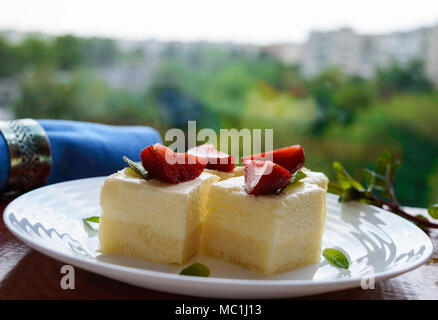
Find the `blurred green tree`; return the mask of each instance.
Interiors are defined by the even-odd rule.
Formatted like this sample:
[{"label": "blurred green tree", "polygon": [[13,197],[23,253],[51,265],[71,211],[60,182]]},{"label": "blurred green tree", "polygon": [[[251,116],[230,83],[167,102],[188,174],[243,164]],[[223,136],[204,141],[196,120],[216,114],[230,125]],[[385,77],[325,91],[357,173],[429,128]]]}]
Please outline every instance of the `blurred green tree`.
[{"label": "blurred green tree", "polygon": [[350,123],[354,120],[354,116],[358,113],[358,111],[367,107],[371,106],[375,98],[373,87],[366,81],[358,77],[349,78],[339,87],[333,93],[333,104],[336,110],[336,119],[345,124]]},{"label": "blurred green tree", "polygon": [[29,73],[23,76],[20,81],[20,98],[14,104],[14,112],[18,118],[30,117],[35,118],[50,118],[78,120],[85,118],[75,103],[78,94],[77,87],[69,81],[61,81],[54,70],[47,69],[45,70]]},{"label": "blurred green tree", "polygon": [[70,70],[80,65],[81,59],[81,43],[80,39],[74,36],[70,35],[62,35],[64,36],[59,36],[55,38],[54,44],[56,53],[56,59],[58,67],[62,70]]},{"label": "blurred green tree", "polygon": [[428,79],[425,73],[423,60],[414,59],[403,65],[403,64],[394,61],[387,67],[378,68],[376,75],[376,82],[382,96],[387,96],[397,92],[424,92],[431,91],[433,87],[432,83]]},{"label": "blurred green tree", "polygon": [[16,48],[7,42],[4,38],[0,36],[0,77],[4,77],[13,75],[21,70],[21,61],[17,53]]},{"label": "blurred green tree", "polygon": [[35,37],[27,37],[26,39],[17,45],[16,50],[19,56],[20,62],[22,68],[31,67],[31,68],[40,67],[45,67],[54,66],[55,62],[55,53],[52,42],[47,40],[42,39]]},{"label": "blurred green tree", "polygon": [[253,76],[244,63],[233,63],[233,64],[221,70],[206,82],[205,89],[202,93],[202,97],[208,106],[217,112],[223,112],[235,115],[236,116],[240,115],[245,104],[246,95],[250,90],[257,83],[257,79]]}]

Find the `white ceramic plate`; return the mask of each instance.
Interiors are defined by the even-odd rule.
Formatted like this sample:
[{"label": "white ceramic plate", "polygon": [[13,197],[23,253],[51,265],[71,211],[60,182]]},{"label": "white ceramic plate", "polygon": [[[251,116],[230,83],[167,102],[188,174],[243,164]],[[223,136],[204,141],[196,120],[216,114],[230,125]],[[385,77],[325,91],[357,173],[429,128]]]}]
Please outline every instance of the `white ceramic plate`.
[{"label": "white ceramic plate", "polygon": [[[339,204],[336,196],[329,194],[327,198],[327,216],[326,229],[323,239],[323,248],[342,248],[348,255],[351,264],[348,270],[336,268],[322,258],[320,263],[311,265],[275,276],[266,277],[239,267],[211,258],[200,256],[194,258],[183,266],[158,264],[124,257],[103,255],[97,252],[98,246],[97,232],[91,232],[83,225],[82,218],[100,215],[99,195],[104,177],[65,182],[37,189],[21,196],[11,202],[4,212],[4,220],[7,227],[19,238],[33,248],[63,262],[121,281],[138,286],[175,293],[196,296],[230,298],[267,298],[294,297],[315,294],[361,286],[361,280],[365,283],[369,283],[368,278],[374,277],[375,282],[387,279],[416,268],[425,262],[432,255],[433,247],[427,235],[415,225],[393,214],[378,208],[357,203]],[[209,278],[183,276],[177,275],[183,267],[197,261],[209,266],[211,274]]]}]

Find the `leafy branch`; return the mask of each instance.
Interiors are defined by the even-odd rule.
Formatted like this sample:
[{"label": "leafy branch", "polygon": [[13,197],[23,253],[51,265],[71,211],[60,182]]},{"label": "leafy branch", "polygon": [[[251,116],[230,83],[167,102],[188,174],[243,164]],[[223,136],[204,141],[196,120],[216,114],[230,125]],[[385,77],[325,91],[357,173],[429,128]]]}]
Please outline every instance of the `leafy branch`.
[{"label": "leafy branch", "polygon": [[[365,183],[365,187],[351,176],[339,162],[334,162],[333,167],[337,181],[329,183],[328,192],[339,195],[339,202],[345,202],[353,200],[377,206],[391,211],[406,219],[428,228],[438,228],[438,224],[421,215],[414,216],[408,213],[403,209],[395,195],[393,184],[396,172],[400,165],[400,161],[394,158],[390,152],[385,150],[379,156],[373,170],[367,169],[363,169],[363,176]],[[434,204],[428,207],[428,214],[434,219],[438,219],[438,204]]]}]

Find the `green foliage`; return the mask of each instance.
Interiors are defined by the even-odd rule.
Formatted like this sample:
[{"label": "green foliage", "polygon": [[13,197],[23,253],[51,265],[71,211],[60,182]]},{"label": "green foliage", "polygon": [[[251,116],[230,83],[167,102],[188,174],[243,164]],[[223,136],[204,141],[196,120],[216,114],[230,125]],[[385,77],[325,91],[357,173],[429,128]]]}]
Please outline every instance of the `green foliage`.
[{"label": "green foliage", "polygon": [[344,123],[350,123],[354,120],[354,116],[358,110],[364,109],[372,105],[374,101],[375,97],[372,87],[368,83],[364,81],[357,81],[348,81],[342,85],[339,89],[333,92],[333,104],[338,110],[336,111],[337,115],[337,119]]},{"label": "green foliage", "polygon": [[431,168],[430,173],[423,179],[427,181],[426,189],[427,191],[427,197],[429,201],[429,203],[438,203],[438,188],[435,186],[438,186],[438,159],[436,159],[435,162]]},{"label": "green foliage", "polygon": [[376,79],[381,95],[388,95],[397,92],[424,92],[432,90],[432,85],[425,75],[423,61],[415,59],[410,61],[405,65],[395,62],[394,62],[388,67],[378,69]]},{"label": "green foliage", "polygon": [[341,70],[337,68],[329,68],[311,79],[309,83],[310,92],[317,104],[320,114],[319,118],[316,119],[313,133],[321,134],[329,126],[334,122],[345,124],[353,123],[355,115],[358,111],[371,106],[375,99],[375,91],[372,83],[359,77],[349,77],[343,74]]},{"label": "green foliage", "polygon": [[[438,154],[438,136],[436,132],[438,97],[436,92],[425,94],[411,93],[395,94],[388,99],[379,99],[370,107],[357,111],[354,122],[346,126],[340,123],[332,123],[321,136],[315,136],[315,142],[307,143],[308,153],[312,151],[312,157],[308,159],[313,165],[330,172],[328,167],[323,160],[330,161],[339,160],[351,172],[359,174],[359,168],[370,166],[378,155],[378,151],[387,148],[398,157],[403,157],[403,162],[396,177],[395,190],[405,205],[425,207],[430,203],[438,201],[436,187],[438,179],[438,168],[437,159],[434,155]],[[318,162],[313,159],[319,157]]]},{"label": "green foliage", "polygon": [[9,76],[13,74],[17,71],[20,64],[20,61],[17,55],[17,50],[0,36],[0,77]]},{"label": "green foliage", "polygon": [[68,77],[58,73],[52,69],[45,69],[29,73],[22,77],[19,83],[21,95],[14,103],[13,109],[17,117],[49,118],[107,122],[114,123],[123,123],[127,121],[134,123],[150,123],[156,120],[156,110],[150,105],[143,95],[139,95],[122,89],[116,90],[111,89],[98,77],[86,70],[78,69]]},{"label": "green foliage", "polygon": [[204,100],[209,107],[218,112],[224,112],[231,113],[235,115],[240,115],[244,106],[247,92],[256,84],[256,80],[251,75],[245,65],[239,64],[234,64],[222,70],[207,82],[205,90],[203,94]]},{"label": "green foliage", "polygon": [[430,216],[434,219],[438,219],[438,204],[433,204],[428,207],[428,212]]},{"label": "green foliage", "polygon": [[[373,170],[367,169],[363,169],[363,176],[366,183],[366,189],[359,182],[352,178],[339,162],[334,162],[333,167],[337,180],[333,182],[329,182],[328,192],[339,195],[339,202],[345,202],[354,200],[388,209],[393,212],[403,217],[416,223],[420,226],[438,228],[438,224],[430,223],[426,217],[422,216],[412,216],[404,211],[395,195],[393,187],[393,183],[396,172],[400,165],[400,161],[394,157],[388,150],[382,151],[377,159]],[[431,205],[429,208],[429,214],[433,219],[438,218],[438,205]]]},{"label": "green foliage", "polygon": [[21,91],[20,98],[14,103],[14,111],[18,117],[31,117],[36,118],[49,117],[61,119],[70,119],[75,120],[83,118],[83,110],[80,110],[75,102],[78,92],[77,87],[74,82],[62,82],[53,70],[44,70],[44,71],[28,74],[23,77],[20,82],[20,87]]},{"label": "green foliage", "polygon": [[366,193],[364,187],[357,181],[350,176],[350,175],[340,163],[335,161],[333,163],[333,167],[337,180],[329,183],[328,192],[333,193],[339,195],[339,202],[346,202],[352,200],[361,200],[366,199]]},{"label": "green foliage", "polygon": [[62,70],[68,70],[72,69],[80,64],[81,56],[81,51],[80,42],[79,38],[75,37],[71,35],[63,35],[65,36],[60,36],[55,39],[54,47],[56,54],[56,59],[58,67]]},{"label": "green foliage", "polygon": [[337,180],[329,183],[328,193],[329,192],[339,195],[339,201],[344,202],[352,200],[357,200],[362,202],[375,204],[379,205],[379,200],[372,194],[377,194],[383,196],[384,198],[394,202],[394,204],[398,204],[393,191],[393,183],[396,172],[400,165],[400,161],[394,158],[388,150],[382,151],[377,159],[373,170],[367,169],[363,169],[363,178],[366,183],[365,187],[351,176],[339,162],[333,162],[333,167],[335,174]]},{"label": "green foliage", "polygon": [[279,91],[272,87],[267,83],[258,83],[258,85],[253,88],[247,93],[243,110],[242,119],[257,118],[262,118],[265,120],[273,120],[279,122],[287,122],[289,125],[292,121],[296,129],[308,128],[313,122],[317,113],[317,109],[313,100],[309,97],[303,98],[295,98],[292,94]]},{"label": "green foliage", "polygon": [[34,36],[27,37],[23,41],[16,44],[9,43],[0,37],[0,77],[5,76],[10,76],[22,72],[27,69],[44,68],[48,68],[66,70],[72,70],[81,66],[108,66],[115,63],[120,54],[114,41],[109,39],[95,38],[81,38],[70,35],[65,35],[50,39],[46,39]]},{"label": "green foliage", "polygon": [[54,65],[55,54],[52,48],[52,43],[35,37],[27,38],[17,46],[16,51],[18,52],[21,65],[25,68],[28,67],[35,67],[39,68],[44,67],[49,67]]}]

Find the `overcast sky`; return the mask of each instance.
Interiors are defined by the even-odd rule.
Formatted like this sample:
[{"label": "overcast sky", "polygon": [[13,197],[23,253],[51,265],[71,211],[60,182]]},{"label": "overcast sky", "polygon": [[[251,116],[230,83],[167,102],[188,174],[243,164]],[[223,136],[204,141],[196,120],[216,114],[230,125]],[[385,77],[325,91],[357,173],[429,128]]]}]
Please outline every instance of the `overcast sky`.
[{"label": "overcast sky", "polygon": [[226,41],[263,44],[279,42],[297,42],[304,41],[311,30],[328,30],[350,25],[360,33],[378,33],[411,29],[438,24],[438,0],[365,0],[311,0],[291,1],[269,0],[265,1],[227,0],[216,1],[202,0],[157,0],[151,1],[121,0],[117,1],[107,0],[40,0],[34,1],[16,0],[2,1],[0,8],[0,29],[13,29],[21,31],[39,31],[52,34],[71,33],[79,35],[92,35],[141,40],[148,38],[164,40],[195,40]]}]

